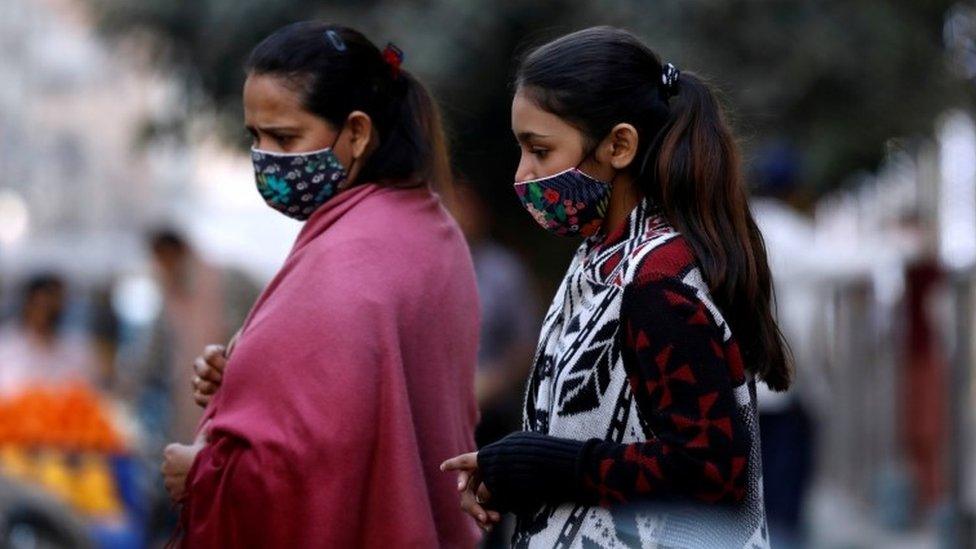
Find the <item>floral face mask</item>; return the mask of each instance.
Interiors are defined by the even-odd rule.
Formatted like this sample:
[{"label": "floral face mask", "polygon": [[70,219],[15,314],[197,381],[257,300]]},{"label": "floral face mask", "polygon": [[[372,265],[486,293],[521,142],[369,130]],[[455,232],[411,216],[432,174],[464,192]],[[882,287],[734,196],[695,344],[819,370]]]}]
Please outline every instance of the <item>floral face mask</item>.
[{"label": "floral face mask", "polygon": [[591,236],[599,230],[607,211],[611,188],[610,183],[599,180],[584,173],[576,166],[550,176],[515,183],[515,190],[524,207],[543,228],[559,236]]}]

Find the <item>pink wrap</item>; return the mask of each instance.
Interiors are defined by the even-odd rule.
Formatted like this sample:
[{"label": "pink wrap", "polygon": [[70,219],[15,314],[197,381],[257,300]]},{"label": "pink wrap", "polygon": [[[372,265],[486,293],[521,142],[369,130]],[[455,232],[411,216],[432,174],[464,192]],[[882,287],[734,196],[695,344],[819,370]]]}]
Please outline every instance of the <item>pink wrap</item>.
[{"label": "pink wrap", "polygon": [[478,416],[473,387],[479,317],[474,273],[467,247],[457,226],[430,191],[363,185],[343,192],[313,214],[302,229],[287,260],[252,309],[226,370],[223,385],[205,415],[212,419],[210,444],[199,454],[190,472],[182,519],[184,547],[472,547],[478,539],[477,527],[459,508],[454,476],[439,472],[441,461],[474,448],[473,431]]}]

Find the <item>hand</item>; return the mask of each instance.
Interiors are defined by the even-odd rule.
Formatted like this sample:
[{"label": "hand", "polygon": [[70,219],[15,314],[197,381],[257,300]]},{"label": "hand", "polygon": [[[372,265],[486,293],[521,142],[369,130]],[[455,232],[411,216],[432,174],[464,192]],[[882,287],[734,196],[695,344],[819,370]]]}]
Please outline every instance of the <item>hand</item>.
[{"label": "hand", "polygon": [[161,469],[164,479],[164,483],[167,491],[174,502],[179,502],[185,495],[187,475],[197,455],[208,442],[210,424],[209,420],[203,427],[192,445],[174,443],[167,446],[164,451],[164,458]]},{"label": "hand", "polygon": [[480,478],[477,462],[477,451],[457,456],[446,461],[440,467],[442,471],[458,471],[458,482],[457,487],[461,495],[460,505],[462,510],[474,518],[480,528],[488,532],[501,520],[501,515],[497,511],[484,509],[490,500],[491,494]]},{"label": "hand", "polygon": [[226,349],[221,345],[208,345],[204,350],[202,355],[196,358],[193,366],[196,375],[193,380],[193,396],[196,403],[202,407],[206,407],[221,385],[224,369],[236,343],[240,332],[233,336]]}]

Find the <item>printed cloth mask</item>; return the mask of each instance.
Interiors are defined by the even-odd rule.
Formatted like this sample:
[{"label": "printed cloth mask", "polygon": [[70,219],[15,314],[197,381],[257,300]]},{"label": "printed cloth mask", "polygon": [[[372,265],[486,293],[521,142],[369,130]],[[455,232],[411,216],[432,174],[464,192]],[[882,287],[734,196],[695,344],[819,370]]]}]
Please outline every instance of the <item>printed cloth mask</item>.
[{"label": "printed cloth mask", "polygon": [[543,228],[559,236],[591,236],[599,230],[607,211],[611,189],[611,184],[592,177],[581,171],[578,165],[550,176],[515,183],[515,190],[524,207]]},{"label": "printed cloth mask", "polygon": [[301,153],[277,153],[252,148],[251,154],[258,191],[269,206],[289,217],[302,221],[308,219],[312,213],[337,194],[339,185],[347,178],[347,174],[331,146],[321,150]]}]

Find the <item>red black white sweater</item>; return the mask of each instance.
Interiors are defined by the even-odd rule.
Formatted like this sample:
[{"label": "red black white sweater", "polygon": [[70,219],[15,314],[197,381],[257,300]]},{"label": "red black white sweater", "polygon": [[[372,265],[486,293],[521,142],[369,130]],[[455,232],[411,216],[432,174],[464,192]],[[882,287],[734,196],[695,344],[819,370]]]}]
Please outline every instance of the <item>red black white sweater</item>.
[{"label": "red black white sweater", "polygon": [[632,212],[626,225],[614,235],[591,237],[580,246],[546,317],[526,396],[523,430],[481,450],[478,459],[483,478],[492,495],[490,506],[519,515],[513,543],[516,547],[768,547],[761,488],[761,470],[754,381],[746,373],[736,340],[710,297],[689,245],[649,203],[643,202]]}]

